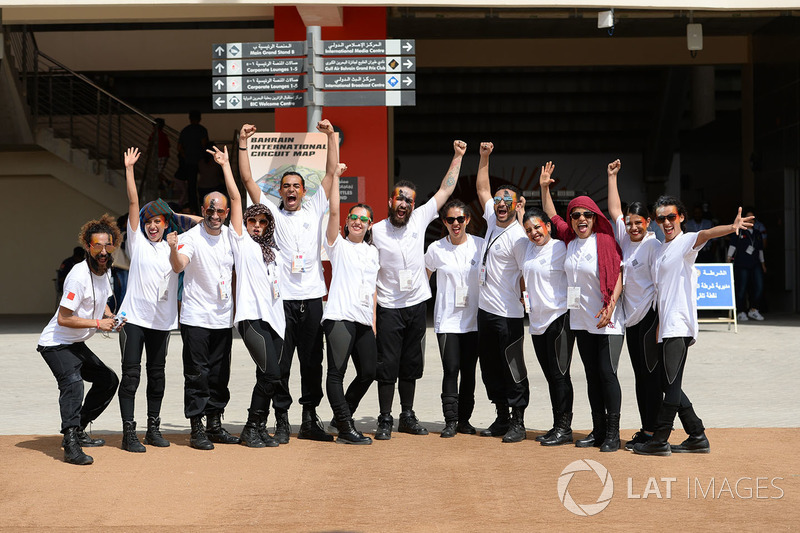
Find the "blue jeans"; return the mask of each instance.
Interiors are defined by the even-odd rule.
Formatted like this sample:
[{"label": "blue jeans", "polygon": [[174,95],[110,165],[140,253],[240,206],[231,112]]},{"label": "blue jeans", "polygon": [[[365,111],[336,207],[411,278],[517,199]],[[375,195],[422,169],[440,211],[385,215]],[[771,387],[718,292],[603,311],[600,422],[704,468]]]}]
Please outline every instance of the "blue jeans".
[{"label": "blue jeans", "polygon": [[[756,309],[760,308],[761,300],[763,292],[763,272],[761,266],[759,265],[751,268],[734,268],[736,287],[737,308],[741,312],[746,312],[751,308]],[[749,307],[748,304],[748,294],[749,296]]]}]

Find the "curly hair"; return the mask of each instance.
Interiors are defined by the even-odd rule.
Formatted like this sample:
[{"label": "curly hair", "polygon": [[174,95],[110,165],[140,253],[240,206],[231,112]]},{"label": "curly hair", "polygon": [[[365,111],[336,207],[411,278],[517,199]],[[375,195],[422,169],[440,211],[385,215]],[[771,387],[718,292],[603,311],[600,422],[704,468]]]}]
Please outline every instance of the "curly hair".
[{"label": "curly hair", "polygon": [[89,247],[91,243],[91,236],[95,234],[107,234],[111,236],[111,243],[116,247],[120,246],[122,241],[122,235],[117,225],[116,218],[105,212],[98,220],[91,220],[85,223],[81,228],[78,237],[78,241],[85,249]]}]

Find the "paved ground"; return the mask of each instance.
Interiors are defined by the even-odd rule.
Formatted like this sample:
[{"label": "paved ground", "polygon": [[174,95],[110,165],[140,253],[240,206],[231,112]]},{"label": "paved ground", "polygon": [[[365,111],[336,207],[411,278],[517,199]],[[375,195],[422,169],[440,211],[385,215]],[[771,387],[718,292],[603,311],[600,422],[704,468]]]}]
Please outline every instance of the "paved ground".
[{"label": "paved ground", "polygon": [[[719,324],[702,324],[698,342],[690,350],[683,386],[708,428],[800,427],[800,389],[796,386],[800,372],[800,315],[770,315],[766,321],[740,324],[738,335]],[[35,348],[39,333],[50,317],[31,317],[3,317],[0,321],[0,334],[5,353],[0,360],[0,373],[3,377],[0,398],[4,410],[0,419],[0,435],[54,435],[60,427],[57,405],[58,392],[54,378]],[[440,397],[442,371],[433,330],[428,331],[425,375],[417,384],[416,413],[430,430],[439,431],[443,425]],[[232,397],[224,421],[231,431],[238,432],[244,423],[254,380],[254,365],[238,336],[234,341],[231,385]],[[167,389],[162,412],[162,426],[166,432],[187,432],[188,424],[182,413],[181,335],[174,333],[171,338],[167,366]],[[525,350],[532,385],[531,406],[526,414],[526,426],[531,430],[548,429],[552,420],[545,382],[528,339]],[[627,353],[623,351],[619,372],[623,393],[621,428],[636,429],[639,425],[633,388],[633,377]],[[574,428],[587,428],[591,426],[583,367],[576,351],[571,373],[575,387]],[[87,343],[105,362],[119,373],[119,345],[115,335],[105,338],[98,334]],[[377,394],[374,385],[355,417],[360,429],[372,432],[377,414]],[[494,419],[494,411],[479,380],[476,409],[472,421],[477,427],[485,427]],[[93,432],[118,433],[122,430],[116,400],[94,424]],[[144,376],[137,400],[137,417],[141,425],[145,421]],[[295,398],[299,393],[299,364],[294,364],[291,386]],[[289,414],[296,431],[300,421],[300,407],[295,403]],[[331,418],[330,408],[325,399],[318,413],[326,421]]]}]

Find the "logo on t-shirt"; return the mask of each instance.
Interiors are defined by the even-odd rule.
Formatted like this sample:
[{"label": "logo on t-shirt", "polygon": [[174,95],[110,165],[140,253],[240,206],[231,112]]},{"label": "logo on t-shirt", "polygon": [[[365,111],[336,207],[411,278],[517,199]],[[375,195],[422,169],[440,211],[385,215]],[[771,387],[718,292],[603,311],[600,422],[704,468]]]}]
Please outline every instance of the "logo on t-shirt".
[{"label": "logo on t-shirt", "polygon": [[179,244],[177,249],[179,250],[183,248],[184,246],[184,244]]},{"label": "logo on t-shirt", "polygon": [[69,292],[67,296],[67,299],[71,301],[74,300],[75,294],[76,293],[70,292]]}]

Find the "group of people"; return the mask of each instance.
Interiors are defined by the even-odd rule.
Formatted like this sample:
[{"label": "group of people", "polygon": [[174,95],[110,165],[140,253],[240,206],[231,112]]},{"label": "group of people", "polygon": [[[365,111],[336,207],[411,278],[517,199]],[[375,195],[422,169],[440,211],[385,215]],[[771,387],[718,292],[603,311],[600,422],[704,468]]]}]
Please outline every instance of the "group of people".
[{"label": "group of people", "polygon": [[[527,208],[520,190],[506,184],[492,191],[488,172],[493,143],[481,142],[476,191],[488,226],[484,239],[466,232],[472,216],[466,203],[450,197],[456,186],[467,144],[456,139],[452,161],[435,195],[418,207],[414,183],[398,181],[390,193],[387,219],[375,223],[372,207],[359,203],[349,209],[340,232],[339,178],[347,167],[340,162],[333,126],[325,119],[316,128],[328,136],[326,170],[317,192],[308,198],[304,176],[289,171],[280,178],[280,206],[272,204],[252,178],[247,143],[257,128],[245,123],[239,133],[238,159],[241,181],[253,204],[244,210],[226,149],[208,150],[224,173],[228,197],[214,191],[203,198],[202,218],[177,215],[160,199],[140,207],[132,170],[140,154],[134,147],[124,153],[129,201],[128,244],[131,260],[128,291],[116,315],[106,303],[111,291],[108,275],[120,231],[110,216],[87,222],[79,238],[87,258],[67,275],[60,306],[42,334],[37,347],[58,381],[65,461],[76,464],[92,464],[82,448],[105,444],[84,431],[118,393],[123,429],[122,448],[134,453],[147,450],[137,437],[134,404],[144,350],[147,355],[147,430],[143,443],[159,447],[170,446],[159,429],[169,331],[179,328],[183,342],[184,414],[191,424],[190,446],[206,451],[218,443],[239,443],[256,449],[289,443],[289,373],[295,348],[300,362],[302,419],[297,438],[332,442],[316,412],[323,397],[323,334],[327,348],[325,387],[334,416],[330,424],[342,444],[371,444],[372,439],[355,428],[353,415],[373,382],[377,382],[379,413],[374,439],[390,440],[394,427],[393,406],[396,387],[401,401],[397,431],[417,435],[429,434],[414,413],[415,383],[423,374],[427,300],[432,297],[428,279],[436,273],[434,324],[444,369],[441,396],[445,425],[440,437],[478,433],[469,421],[475,404],[476,368],[479,361],[487,395],[498,411],[495,421],[479,434],[517,443],[527,438],[524,419],[531,392],[523,350],[523,319],[527,310],[534,350],[548,384],[553,414],[553,428],[536,439],[545,447],[572,443],[573,395],[570,368],[575,341],[585,368],[594,429],[574,445],[618,451],[621,394],[617,371],[626,326],[642,428],[625,447],[646,455],[710,451],[703,425],[681,387],[687,351],[698,335],[692,273],[696,252],[709,240],[752,227],[752,218],[737,216],[732,224],[684,234],[685,209],[678,199],[663,196],[655,204],[655,219],[666,236],[663,245],[647,230],[651,212],[641,203],[632,203],[623,214],[616,185],[620,161],[608,165],[610,222],[588,196],[571,200],[566,221],[558,216],[549,191],[555,166],[549,161],[541,170],[542,208]],[[230,434],[221,421],[231,393],[228,387],[234,324],[254,362],[256,378],[246,423],[239,437]],[[120,331],[122,382],[84,343],[96,332]],[[425,228],[439,216],[448,234],[424,250]],[[677,413],[690,438],[672,447],[668,440]],[[327,291],[320,258],[323,247],[333,267]],[[351,358],[357,374],[345,391],[344,377]],[[267,432],[269,410],[276,416],[274,433]],[[177,296],[181,272],[183,289],[179,317]],[[93,384],[83,399],[83,380]]]}]

